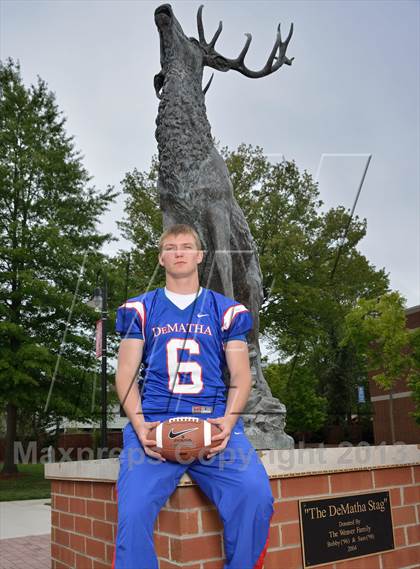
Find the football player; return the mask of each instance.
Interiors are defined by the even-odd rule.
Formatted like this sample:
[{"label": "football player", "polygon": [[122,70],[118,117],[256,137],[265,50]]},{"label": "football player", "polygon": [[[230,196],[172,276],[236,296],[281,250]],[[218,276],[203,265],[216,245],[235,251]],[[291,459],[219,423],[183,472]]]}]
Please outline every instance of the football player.
[{"label": "football player", "polygon": [[[212,290],[200,287],[198,267],[204,257],[197,231],[187,225],[175,225],[164,231],[159,244],[159,263],[165,268],[166,286],[139,295],[126,301],[117,311],[116,330],[121,334],[116,381],[116,389],[129,421],[124,430],[118,482],[118,524],[114,563],[114,569],[158,569],[153,539],[153,529],[158,513],[176,487],[185,470],[216,506],[224,525],[225,569],[261,569],[267,546],[269,527],[273,509],[273,499],[267,474],[258,456],[246,436],[240,415],[246,404],[251,386],[251,377],[246,336],[252,327],[252,317],[245,306]],[[218,443],[206,456],[189,463],[167,461],[152,448],[157,442],[150,437],[150,430],[162,421],[176,416],[191,416],[203,418],[218,425],[221,432],[213,437]],[[224,370],[227,365],[230,376],[229,390],[224,382]],[[140,382],[136,381],[141,367]]]}]

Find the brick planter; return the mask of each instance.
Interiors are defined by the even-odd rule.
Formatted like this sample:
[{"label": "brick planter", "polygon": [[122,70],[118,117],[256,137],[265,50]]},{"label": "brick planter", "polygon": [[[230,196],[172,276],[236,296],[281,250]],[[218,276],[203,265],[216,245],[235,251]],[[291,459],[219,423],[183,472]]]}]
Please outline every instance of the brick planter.
[{"label": "brick planter", "polygon": [[[298,509],[298,499],[311,497],[324,498],[336,495],[346,495],[377,490],[390,490],[395,542],[395,550],[322,566],[328,569],[398,569],[418,567],[420,556],[420,453],[415,445],[401,446],[316,449],[262,452],[261,457],[269,475],[275,502],[275,511],[271,525],[269,546],[264,569],[299,569],[303,567]],[[52,569],[110,569],[113,559],[117,514],[115,483],[118,472],[118,459],[46,464],[46,476],[52,480]],[[178,487],[159,514],[155,529],[155,541],[160,569],[223,569],[223,555],[222,525],[216,510],[188,476],[184,475]]]}]

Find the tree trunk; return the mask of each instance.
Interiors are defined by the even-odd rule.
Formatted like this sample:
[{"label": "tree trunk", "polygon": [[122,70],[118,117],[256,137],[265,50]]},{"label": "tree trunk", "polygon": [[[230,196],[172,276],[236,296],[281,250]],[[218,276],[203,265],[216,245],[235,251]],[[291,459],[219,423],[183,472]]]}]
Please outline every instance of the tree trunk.
[{"label": "tree trunk", "polygon": [[14,460],[14,443],[16,439],[17,421],[17,409],[15,405],[9,402],[6,406],[6,415],[7,413],[6,424],[5,453],[4,463],[2,471],[2,474],[16,474],[18,470]]}]

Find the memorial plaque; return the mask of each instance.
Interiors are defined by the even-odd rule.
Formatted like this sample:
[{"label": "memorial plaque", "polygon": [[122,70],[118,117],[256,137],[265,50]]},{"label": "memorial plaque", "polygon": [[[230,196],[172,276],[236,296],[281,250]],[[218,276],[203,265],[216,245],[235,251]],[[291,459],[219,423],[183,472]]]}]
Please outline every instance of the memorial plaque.
[{"label": "memorial plaque", "polygon": [[303,558],[304,566],[311,567],[350,558],[354,558],[394,549],[394,541],[389,491],[340,496],[325,499],[299,500],[299,508]]}]

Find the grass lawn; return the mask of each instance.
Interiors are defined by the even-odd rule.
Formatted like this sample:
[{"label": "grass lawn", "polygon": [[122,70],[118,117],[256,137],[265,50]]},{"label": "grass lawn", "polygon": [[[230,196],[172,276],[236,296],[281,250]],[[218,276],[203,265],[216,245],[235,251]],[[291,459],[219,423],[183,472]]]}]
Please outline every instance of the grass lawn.
[{"label": "grass lawn", "polygon": [[[19,475],[11,477],[0,476],[0,501],[21,500],[43,498],[50,498],[50,481],[44,479],[44,464],[20,464],[18,467]],[[3,465],[0,462],[0,471]]]}]

